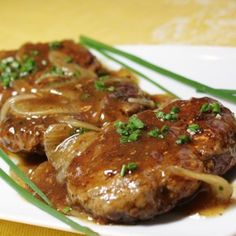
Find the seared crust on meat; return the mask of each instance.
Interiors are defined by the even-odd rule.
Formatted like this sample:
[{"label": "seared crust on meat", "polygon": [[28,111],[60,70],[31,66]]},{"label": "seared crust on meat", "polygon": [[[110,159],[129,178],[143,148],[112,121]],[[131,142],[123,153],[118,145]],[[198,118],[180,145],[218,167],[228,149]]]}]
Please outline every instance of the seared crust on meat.
[{"label": "seared crust on meat", "polygon": [[[170,166],[177,166],[201,173],[211,173],[219,175],[223,174],[236,164],[236,122],[233,114],[226,108],[220,105],[220,114],[218,115],[210,111],[205,113],[200,112],[202,105],[206,103],[215,103],[215,100],[209,98],[193,99],[186,101],[182,100],[176,101],[166,106],[162,111],[169,114],[173,107],[178,107],[180,110],[177,121],[164,121],[157,118],[154,111],[143,111],[136,116],[145,123],[145,131],[144,129],[141,136],[138,141],[127,143],[120,143],[120,137],[116,130],[112,124],[104,129],[99,136],[83,153],[79,153],[72,162],[68,170],[67,187],[72,204],[82,207],[85,211],[97,218],[110,222],[123,222],[127,223],[142,220],[146,220],[168,211],[177,205],[182,200],[193,195],[201,186],[201,182],[181,177],[170,175],[166,169]],[[169,131],[164,139],[159,139],[151,137],[146,133],[156,127],[160,129],[164,125],[169,125]],[[120,172],[123,164],[127,164],[131,162],[137,163],[137,169],[121,177]],[[191,136],[191,142],[177,145],[176,141],[180,135],[187,135]],[[195,133],[189,134],[188,125],[193,123],[200,125],[200,131]]]}]

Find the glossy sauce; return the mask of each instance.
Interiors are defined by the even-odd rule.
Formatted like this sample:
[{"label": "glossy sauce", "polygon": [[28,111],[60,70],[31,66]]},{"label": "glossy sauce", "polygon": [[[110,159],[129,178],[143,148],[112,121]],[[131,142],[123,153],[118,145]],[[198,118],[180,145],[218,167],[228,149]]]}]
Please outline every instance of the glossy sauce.
[{"label": "glossy sauce", "polygon": [[[43,153],[43,134],[49,125],[60,122],[66,117],[82,121],[101,127],[116,120],[121,119],[148,108],[153,108],[154,102],[149,95],[141,91],[137,83],[131,74],[125,70],[113,72],[108,70],[101,66],[94,56],[81,46],[71,41],[63,41],[60,47],[54,50],[50,49],[49,44],[28,44],[24,45],[17,51],[0,54],[0,58],[5,58],[11,55],[19,60],[25,57],[33,57],[36,64],[35,70],[25,78],[16,80],[12,82],[10,87],[6,88],[0,86],[0,107],[4,105],[8,98],[19,95],[23,96],[29,94],[34,97],[22,99],[12,103],[1,123],[0,141],[9,151],[16,152]],[[151,106],[128,102],[128,98],[143,99],[150,102]],[[65,62],[65,58],[70,56],[72,62]],[[102,73],[108,75],[107,78],[99,77]],[[37,51],[37,55],[31,56],[33,51]],[[55,72],[55,68],[59,68],[59,72]]]},{"label": "glossy sauce", "polygon": [[[16,89],[11,89],[2,91],[1,102],[5,102],[8,97],[12,96],[12,92],[21,93],[39,93],[44,96],[40,96],[32,100],[18,102],[18,108],[22,110],[33,111],[42,111],[49,110],[54,108],[58,109],[66,107],[72,113],[74,118],[94,124],[101,127],[115,120],[124,120],[132,114],[148,108],[139,104],[131,104],[126,101],[131,97],[136,97],[141,94],[140,98],[145,98],[150,99],[162,105],[170,102],[173,98],[165,95],[161,96],[150,96],[140,91],[137,84],[128,77],[118,73],[113,73],[111,76],[113,80],[112,82],[107,81],[106,87],[113,86],[116,91],[100,91],[95,88],[95,78],[89,78],[85,77],[75,81],[74,80],[61,83],[60,79],[51,83],[38,85],[34,84],[34,78],[29,78],[30,84],[23,81],[16,81],[14,85]],[[68,206],[73,208],[66,214],[78,215],[83,218],[88,216],[78,207],[70,206],[66,185],[57,181],[55,169],[48,163],[43,155],[38,156],[21,156],[18,166],[25,172],[48,197],[51,201],[56,209],[63,211]],[[104,169],[104,174],[108,173],[106,177],[109,178],[111,175],[119,173],[119,168],[123,161],[122,156],[129,156],[129,160],[140,161],[137,173],[143,168],[144,170],[151,162],[151,165],[161,164],[163,160],[158,156],[162,150],[168,153],[169,143],[175,143],[176,136],[173,129],[172,135],[168,140],[172,142],[161,141],[158,143],[149,141],[146,136],[140,140],[145,144],[140,142],[129,144],[132,148],[128,150],[123,146],[120,150],[112,150],[114,158],[109,161],[110,153],[108,152],[107,162],[102,166],[97,163],[97,170]],[[227,207],[236,204],[234,200],[226,203],[219,202],[207,192],[200,192],[191,202],[177,208],[176,210],[189,215],[197,213],[204,216],[213,216],[222,214]],[[48,69],[49,65],[47,58],[48,56],[48,45],[43,45],[35,47],[29,45],[22,48],[18,53],[18,58],[31,50],[40,48],[40,55],[37,59],[38,68],[44,71]],[[162,123],[157,120],[153,113],[151,120],[147,120],[149,130],[155,126],[161,127]],[[46,126],[56,122],[56,118],[50,119],[44,122],[43,118],[36,118],[38,123]],[[194,164],[193,168],[200,169],[202,168],[197,161],[190,163],[181,156],[181,160],[186,167],[190,164]],[[22,120],[27,123],[25,131],[36,124],[33,119],[25,120],[25,116]],[[194,116],[190,119],[191,112],[183,121],[192,122],[195,118]],[[84,61],[79,61],[76,63],[85,65],[89,64],[89,58]],[[109,167],[112,161],[116,169],[111,171]],[[172,151],[171,155],[175,155],[178,148],[174,147]],[[44,67],[41,62],[46,59],[48,64]],[[141,154],[138,158],[134,156],[135,152]],[[22,122],[19,117],[20,122],[18,127],[22,128]],[[186,126],[186,123],[180,123],[180,127]],[[166,162],[165,165],[173,164],[170,157],[170,163]],[[189,152],[184,153],[180,153],[188,157]],[[148,152],[156,149],[160,152]],[[13,175],[14,178],[20,183],[19,179]],[[110,135],[115,136],[113,130]],[[148,150],[144,154],[144,147]],[[141,114],[140,118],[146,119]],[[7,131],[11,129],[7,126]],[[87,219],[92,219],[89,215]],[[117,81],[116,77],[120,77]],[[8,118],[12,118],[10,114]],[[160,163],[155,162],[160,160]],[[65,54],[67,52],[62,50]],[[76,61],[76,54],[74,58]],[[169,125],[171,128],[171,121]]]},{"label": "glossy sauce", "polygon": [[[56,180],[56,172],[49,163],[45,162],[44,158],[26,158],[18,157],[19,162],[18,167],[25,172],[38,187],[45,193],[52,203],[55,208],[59,210],[65,214],[72,215],[84,220],[92,221],[96,223],[102,224],[107,223],[99,219],[95,219],[90,215],[86,213],[80,208],[77,206],[71,206],[68,201],[68,197],[67,190],[65,184],[59,184]],[[231,207],[236,207],[236,199],[231,199],[227,202],[223,202],[216,199],[207,188],[203,189],[195,194],[191,199],[188,199],[183,203],[175,208],[173,211],[174,212],[180,215],[189,216],[197,214],[201,216],[208,217],[212,217],[221,215],[227,210]],[[23,186],[26,187],[12,172],[11,176],[19,183]],[[70,210],[66,212],[64,210],[69,207]],[[41,164],[40,168],[36,170],[36,168]]]},{"label": "glossy sauce", "polygon": [[201,191],[197,194],[190,200],[188,201],[184,204],[183,205],[176,208],[175,211],[185,216],[195,215],[196,214],[205,217],[212,217],[222,215],[227,210],[231,207],[235,207],[236,205],[236,199],[233,199],[233,198],[228,201],[222,201],[218,199],[217,199],[212,195],[210,191]]}]

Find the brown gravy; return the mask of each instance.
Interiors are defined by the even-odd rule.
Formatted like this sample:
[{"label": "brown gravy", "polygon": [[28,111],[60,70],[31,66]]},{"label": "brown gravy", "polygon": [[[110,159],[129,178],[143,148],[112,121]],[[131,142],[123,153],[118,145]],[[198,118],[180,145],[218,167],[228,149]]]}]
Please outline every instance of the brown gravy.
[{"label": "brown gravy", "polygon": [[[52,166],[47,162],[45,156],[41,156],[21,157],[23,156],[17,158],[19,163],[18,162],[18,167],[25,172],[38,187],[45,193],[52,203],[54,207],[65,214],[75,216],[81,219],[96,222],[94,223],[104,224],[105,222],[93,218],[78,207],[70,206],[68,202],[66,185],[58,183],[56,179],[56,172]],[[194,196],[183,204],[175,208],[175,213],[186,216],[197,214],[201,216],[208,217],[212,217],[222,215],[225,211],[231,207],[236,206],[236,199],[232,199],[227,202],[223,202],[216,199],[209,191],[204,190],[199,192]],[[23,183],[12,173],[12,177],[19,183],[25,187]]]},{"label": "brown gravy", "polygon": [[236,199],[231,199],[228,201],[221,201],[217,199],[208,191],[201,191],[192,199],[186,203],[176,208],[176,211],[182,214],[187,216],[197,214],[201,216],[208,217],[212,217],[222,215],[227,209],[236,205]]}]

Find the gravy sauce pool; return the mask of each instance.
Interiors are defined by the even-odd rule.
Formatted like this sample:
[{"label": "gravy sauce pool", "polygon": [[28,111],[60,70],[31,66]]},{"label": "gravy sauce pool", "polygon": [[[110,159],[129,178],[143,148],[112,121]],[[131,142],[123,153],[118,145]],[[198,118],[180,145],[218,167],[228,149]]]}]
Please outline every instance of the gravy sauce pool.
[{"label": "gravy sauce pool", "polygon": [[[58,183],[56,179],[56,172],[54,168],[46,161],[46,157],[40,156],[23,157],[14,155],[14,159],[17,159],[18,163],[18,167],[28,175],[31,179],[46,195],[50,200],[55,208],[67,215],[72,215],[84,220],[92,221],[99,224],[105,224],[106,222],[93,218],[77,206],[75,207],[70,205],[67,192],[66,185]],[[222,215],[228,208],[236,206],[236,198],[232,198],[229,202],[224,202],[217,200],[208,190],[207,192],[207,187],[200,191],[194,196],[190,199],[175,208],[174,211],[176,213],[182,215],[186,217],[188,216],[197,214],[204,217],[212,217]],[[20,181],[18,177],[11,173],[11,176],[20,184],[26,188],[26,186]]]},{"label": "gravy sauce pool", "polygon": [[[46,161],[46,157],[44,156],[33,155],[31,156],[17,155],[9,153],[7,154],[13,156],[13,159],[18,163],[17,165],[42,191],[48,198],[54,207],[58,210],[65,214],[75,216],[81,219],[89,221],[93,221],[96,223],[105,223],[99,220],[95,220],[89,215],[84,212],[77,206],[75,207],[70,205],[68,200],[67,193],[66,185],[58,183],[56,179],[56,172],[54,168]],[[23,187],[30,191],[30,189],[25,185],[23,181],[12,172],[10,172],[11,177],[19,184]]]}]

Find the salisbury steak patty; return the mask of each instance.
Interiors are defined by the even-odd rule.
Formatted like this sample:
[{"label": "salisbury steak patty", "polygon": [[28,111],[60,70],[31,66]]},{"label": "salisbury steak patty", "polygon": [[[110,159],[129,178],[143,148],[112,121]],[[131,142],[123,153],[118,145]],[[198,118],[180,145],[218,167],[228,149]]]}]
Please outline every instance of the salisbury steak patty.
[{"label": "salisbury steak patty", "polygon": [[43,140],[43,136],[45,131],[49,125],[62,122],[69,119],[90,123],[96,126],[100,127],[108,123],[130,115],[148,108],[153,108],[155,105],[154,101],[145,93],[141,90],[136,82],[128,72],[120,71],[109,71],[103,67],[93,55],[85,48],[80,45],[68,40],[59,42],[32,44],[30,43],[23,45],[18,51],[0,52],[0,106],[1,110],[0,121],[0,143],[11,152],[44,153]]},{"label": "salisbury steak patty", "polygon": [[87,149],[74,158],[68,170],[67,186],[70,197],[73,204],[81,207],[96,218],[102,219],[109,222],[130,222],[149,219],[157,215],[168,211],[177,205],[179,201],[194,194],[201,186],[202,182],[191,179],[172,175],[166,170],[170,166],[177,166],[197,172],[204,173],[213,173],[221,176],[236,163],[236,122],[233,114],[227,109],[214,100],[208,98],[194,99],[187,101],[176,101],[168,105],[161,111],[145,111],[140,113],[128,122],[132,127],[136,126],[136,133],[131,136],[124,123],[110,124]]}]

